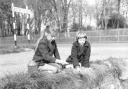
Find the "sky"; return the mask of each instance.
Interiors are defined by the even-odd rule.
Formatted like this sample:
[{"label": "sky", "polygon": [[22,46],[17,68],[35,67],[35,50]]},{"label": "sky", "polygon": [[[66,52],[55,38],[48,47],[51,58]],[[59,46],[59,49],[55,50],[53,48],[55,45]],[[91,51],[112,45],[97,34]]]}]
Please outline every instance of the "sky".
[{"label": "sky", "polygon": [[95,5],[95,0],[86,0],[88,4],[88,5],[93,6]]}]

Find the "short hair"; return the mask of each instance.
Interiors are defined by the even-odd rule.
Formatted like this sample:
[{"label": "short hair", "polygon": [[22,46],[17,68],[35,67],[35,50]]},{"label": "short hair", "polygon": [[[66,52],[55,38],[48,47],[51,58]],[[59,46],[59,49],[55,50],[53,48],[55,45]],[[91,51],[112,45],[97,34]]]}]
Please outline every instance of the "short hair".
[{"label": "short hair", "polygon": [[77,31],[76,37],[77,39],[82,38],[86,38],[87,40],[87,36],[85,32],[83,31],[79,31],[78,33]]}]

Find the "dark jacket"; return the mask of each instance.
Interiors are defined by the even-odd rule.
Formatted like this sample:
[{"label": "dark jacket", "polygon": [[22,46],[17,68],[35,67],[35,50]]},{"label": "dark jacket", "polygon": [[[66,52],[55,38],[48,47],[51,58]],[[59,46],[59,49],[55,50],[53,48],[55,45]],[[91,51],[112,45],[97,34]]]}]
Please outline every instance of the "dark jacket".
[{"label": "dark jacket", "polygon": [[74,41],[71,52],[71,56],[69,56],[69,59],[68,57],[67,62],[69,62],[75,66],[73,67],[79,66],[79,63],[81,63],[81,66],[85,67],[89,67],[89,62],[91,50],[91,48],[90,44],[87,40],[84,45],[84,46],[81,47],[79,43],[76,41],[75,43]]},{"label": "dark jacket", "polygon": [[[34,61],[37,62],[38,65],[41,66],[39,65],[44,65],[44,63],[54,63],[56,59],[60,59],[60,56],[58,51],[57,46],[55,41],[49,42],[46,38],[42,38],[44,39],[41,39],[38,45],[37,49],[33,58]],[[53,56],[54,54],[54,58]]]}]

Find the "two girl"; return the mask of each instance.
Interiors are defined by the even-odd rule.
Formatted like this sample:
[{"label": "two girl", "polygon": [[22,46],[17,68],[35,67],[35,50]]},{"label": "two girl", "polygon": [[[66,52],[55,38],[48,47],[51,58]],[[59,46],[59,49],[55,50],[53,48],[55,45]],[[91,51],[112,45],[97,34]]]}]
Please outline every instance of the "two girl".
[{"label": "two girl", "polygon": [[85,33],[83,32],[78,32],[76,39],[77,40],[73,43],[72,47],[71,54],[67,60],[65,61],[61,60],[60,57],[57,46],[55,39],[55,33],[51,31],[50,32],[50,27],[48,26],[46,26],[46,28],[38,42],[36,50],[34,55],[33,58],[34,65],[36,65],[37,66],[39,70],[41,70],[45,71],[45,70],[50,72],[55,73],[60,70],[61,70],[63,64],[64,65],[69,64],[73,65],[74,68],[87,67],[89,67],[89,61],[91,49],[90,43],[87,41],[87,37]]}]

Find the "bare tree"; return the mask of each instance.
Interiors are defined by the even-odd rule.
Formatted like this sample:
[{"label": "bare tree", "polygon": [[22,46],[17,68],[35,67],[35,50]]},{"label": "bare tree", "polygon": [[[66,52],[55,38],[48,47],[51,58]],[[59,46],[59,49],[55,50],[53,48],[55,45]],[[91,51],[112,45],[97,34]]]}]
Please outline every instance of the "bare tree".
[{"label": "bare tree", "polygon": [[68,13],[70,5],[71,1],[72,0],[55,0],[57,1],[53,0],[51,1],[54,1],[50,3],[53,3],[50,5],[53,5],[55,12],[56,13],[54,13],[57,21],[58,27],[61,29],[59,30],[64,29],[62,30],[67,31],[67,28],[68,24],[67,26],[68,22],[68,15],[69,11]]},{"label": "bare tree", "polygon": [[78,5],[76,3],[72,3],[71,6],[72,14],[73,20],[72,24],[76,23],[76,19],[79,11]]},{"label": "bare tree", "polygon": [[69,3],[68,0],[61,0],[64,1],[62,3],[63,7],[62,5],[63,11],[63,16],[64,14],[63,19],[63,25],[62,26],[65,32],[66,31],[67,33],[68,20],[68,14],[69,8],[71,1],[72,0],[69,0]]},{"label": "bare tree", "polygon": [[[47,0],[48,4],[47,3],[47,7],[52,7],[50,8],[46,8],[48,12],[49,12],[52,18],[51,18],[53,21],[54,19],[56,23],[58,28],[61,29],[58,31],[61,31],[62,28],[64,31],[67,31],[67,28],[68,24],[67,26],[68,22],[68,13],[71,1],[72,0]],[[46,17],[50,19],[49,17],[51,17],[49,16]]]},{"label": "bare tree", "polygon": [[[117,11],[119,11],[119,6],[118,5],[120,5],[118,1],[118,5],[117,5],[117,0],[100,0],[100,4],[99,4],[100,6],[99,7],[97,6],[98,4],[96,5],[96,9],[97,9],[97,19],[100,23],[99,24],[101,24],[101,26],[103,29],[107,29],[108,21],[110,19],[110,17],[113,13],[117,13]],[[118,7],[117,6],[118,6]],[[118,9],[117,9],[118,8]]]}]

